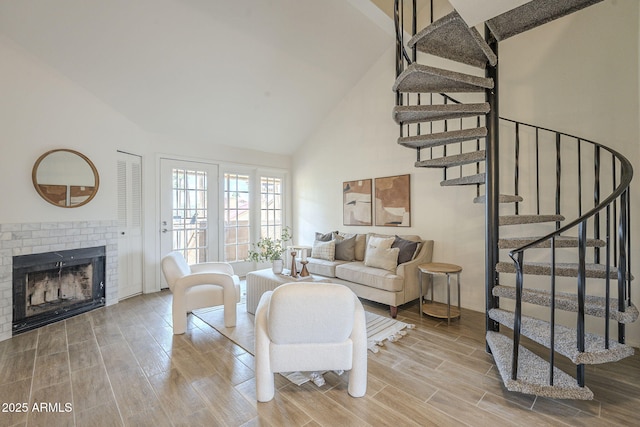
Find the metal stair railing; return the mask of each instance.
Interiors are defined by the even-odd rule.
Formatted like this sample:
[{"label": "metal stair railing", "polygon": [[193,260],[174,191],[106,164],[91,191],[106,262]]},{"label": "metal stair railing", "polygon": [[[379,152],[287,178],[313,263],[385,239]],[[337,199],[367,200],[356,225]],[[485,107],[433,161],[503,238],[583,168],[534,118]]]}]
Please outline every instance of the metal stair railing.
[{"label": "metal stair railing", "polygon": [[[549,169],[540,164],[542,144],[541,134],[549,133],[554,144],[550,151],[555,152],[555,156],[548,156],[555,165],[555,189],[554,206],[557,214],[562,214],[562,201],[566,199],[566,195],[561,197],[563,184],[567,179],[562,170],[563,158],[562,154],[565,144],[574,144],[572,153],[577,153],[577,171],[576,218],[562,227],[557,223],[555,231],[513,250],[509,254],[516,267],[516,296],[512,364],[512,379],[517,380],[518,347],[521,335],[522,295],[524,288],[524,266],[525,252],[549,241],[551,266],[550,288],[551,296],[550,330],[551,344],[549,360],[550,366],[549,383],[553,386],[555,309],[554,304],[556,293],[556,239],[568,231],[577,229],[578,239],[577,255],[578,263],[577,294],[578,298],[577,333],[577,349],[582,353],[585,349],[585,304],[587,277],[587,232],[590,225],[595,239],[605,238],[605,248],[594,247],[592,257],[595,264],[601,264],[604,249],[605,305],[605,349],[609,344],[609,306],[611,298],[611,277],[617,278],[618,310],[623,313],[626,307],[631,305],[630,208],[629,198],[633,169],[629,160],[615,150],[595,142],[561,132],[508,119],[500,119],[514,125],[514,188],[516,195],[520,192],[519,179],[522,144],[521,134],[524,127],[533,135],[535,156],[536,211],[540,214],[540,171]],[[585,176],[583,165],[585,155],[583,145],[593,148],[593,176]],[[585,186],[593,182],[593,205],[585,212],[583,192]],[[607,180],[603,170],[609,164],[608,181],[611,185],[611,193],[601,201],[602,188]],[[577,365],[577,381],[580,386],[584,386],[584,365]],[[618,322],[618,342],[625,343],[625,324]]]}]

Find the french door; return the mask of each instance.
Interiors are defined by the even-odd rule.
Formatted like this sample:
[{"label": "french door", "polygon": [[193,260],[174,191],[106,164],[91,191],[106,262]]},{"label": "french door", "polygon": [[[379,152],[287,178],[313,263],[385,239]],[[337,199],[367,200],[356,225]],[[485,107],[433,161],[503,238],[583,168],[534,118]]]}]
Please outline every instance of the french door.
[{"label": "french door", "polygon": [[[218,260],[218,166],[202,163],[169,159],[160,159],[161,180],[160,211],[160,237],[161,257],[172,251],[180,251],[189,264]],[[167,286],[162,275],[162,288]]]}]

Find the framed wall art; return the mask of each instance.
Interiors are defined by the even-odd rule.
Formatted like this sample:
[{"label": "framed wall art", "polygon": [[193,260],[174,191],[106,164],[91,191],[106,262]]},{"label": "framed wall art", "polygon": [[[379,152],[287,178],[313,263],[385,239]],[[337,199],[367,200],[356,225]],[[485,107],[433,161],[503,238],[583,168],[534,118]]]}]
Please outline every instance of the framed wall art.
[{"label": "framed wall art", "polygon": [[375,179],[375,226],[384,226],[410,227],[410,174],[378,178]]},{"label": "framed wall art", "polygon": [[348,226],[372,226],[372,179],[362,179],[364,180],[349,181],[343,182],[343,225]]}]

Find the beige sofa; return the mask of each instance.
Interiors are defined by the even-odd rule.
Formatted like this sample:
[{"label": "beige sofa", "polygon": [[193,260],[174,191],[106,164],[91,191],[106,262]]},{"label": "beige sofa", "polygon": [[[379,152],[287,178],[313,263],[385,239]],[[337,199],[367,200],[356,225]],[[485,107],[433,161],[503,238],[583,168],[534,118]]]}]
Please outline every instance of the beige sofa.
[{"label": "beige sofa", "polygon": [[[307,269],[311,274],[328,278],[334,283],[340,283],[352,289],[359,298],[390,305],[390,313],[392,317],[396,318],[398,306],[419,298],[420,294],[420,287],[418,266],[432,261],[433,240],[423,240],[420,236],[412,235],[401,235],[397,237],[414,242],[420,242],[418,249],[411,260],[400,264],[390,269],[368,266],[365,261],[367,257],[367,250],[371,249],[369,243],[370,237],[395,237],[376,234],[356,234],[355,260],[351,261],[319,259],[312,255],[308,260]],[[427,274],[423,278],[423,284],[425,291],[431,278]]]}]

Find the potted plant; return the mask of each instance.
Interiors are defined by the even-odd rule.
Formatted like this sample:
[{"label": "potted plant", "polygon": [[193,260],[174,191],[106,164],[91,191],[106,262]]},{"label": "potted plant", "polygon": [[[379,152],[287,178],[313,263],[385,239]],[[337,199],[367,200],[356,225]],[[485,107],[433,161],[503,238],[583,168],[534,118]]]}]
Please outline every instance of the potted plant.
[{"label": "potted plant", "polygon": [[282,274],[283,266],[282,254],[286,251],[286,243],[292,239],[292,235],[289,227],[284,227],[279,238],[263,237],[256,243],[252,244],[252,248],[249,252],[247,259],[256,262],[261,262],[268,261],[272,262],[272,269],[275,274]]}]

